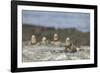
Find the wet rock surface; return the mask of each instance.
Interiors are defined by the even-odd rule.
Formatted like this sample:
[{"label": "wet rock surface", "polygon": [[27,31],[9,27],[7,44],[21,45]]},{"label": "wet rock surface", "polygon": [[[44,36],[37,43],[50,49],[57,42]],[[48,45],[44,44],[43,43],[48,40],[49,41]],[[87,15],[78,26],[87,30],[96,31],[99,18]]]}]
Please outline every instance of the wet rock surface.
[{"label": "wet rock surface", "polygon": [[25,42],[23,45],[22,54],[22,61],[25,62],[33,62],[48,61],[62,61],[67,60],[65,61],[70,60],[83,60],[91,58],[90,57],[90,50],[89,46],[81,46],[79,51],[75,52],[66,52],[64,51],[65,47],[60,47],[49,45],[41,45],[37,46],[39,45],[36,45],[32,46],[34,45],[29,45],[28,43],[28,46]]}]

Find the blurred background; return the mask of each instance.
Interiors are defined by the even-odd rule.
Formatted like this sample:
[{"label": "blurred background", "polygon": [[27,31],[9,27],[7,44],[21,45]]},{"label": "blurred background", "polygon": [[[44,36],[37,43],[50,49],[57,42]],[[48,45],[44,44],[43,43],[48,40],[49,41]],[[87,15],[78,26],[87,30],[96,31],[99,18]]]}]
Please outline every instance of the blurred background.
[{"label": "blurred background", "polygon": [[78,46],[82,45],[85,46],[83,45],[88,45],[89,47],[90,43],[90,14],[88,13],[84,13],[68,12],[63,12],[47,11],[41,11],[27,10],[23,10],[22,13],[22,38],[23,42],[26,41],[31,40],[31,37],[33,34],[36,35],[37,41],[40,42],[43,36],[47,37],[47,39],[51,41],[53,40],[53,36],[55,32],[56,33],[59,35],[59,39],[61,42],[65,42],[66,37],[70,37],[71,41],[76,45]]}]

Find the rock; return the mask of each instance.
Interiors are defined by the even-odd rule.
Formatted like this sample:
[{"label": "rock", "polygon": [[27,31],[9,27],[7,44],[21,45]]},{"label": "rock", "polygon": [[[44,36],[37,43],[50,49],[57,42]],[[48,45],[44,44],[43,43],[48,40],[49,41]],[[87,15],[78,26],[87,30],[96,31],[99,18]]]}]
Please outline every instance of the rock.
[{"label": "rock", "polygon": [[[75,52],[73,52],[75,53],[71,52],[75,50],[70,49],[69,48],[70,52],[66,52],[64,51],[65,47],[65,46],[60,47],[58,46],[54,46],[50,44],[48,45],[35,45],[33,48],[33,45],[27,45],[26,42],[23,42],[22,57],[23,60],[21,61],[26,62],[34,62],[49,61],[60,61],[58,60],[62,61],[66,60],[64,61],[71,60],[83,60],[90,59],[90,47],[88,46],[81,46],[80,48],[76,48]],[[83,50],[78,50],[81,49]],[[64,44],[63,42],[62,44]]]}]

